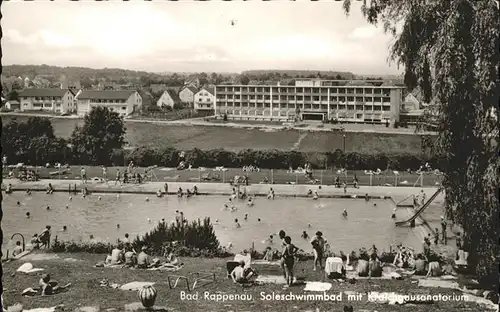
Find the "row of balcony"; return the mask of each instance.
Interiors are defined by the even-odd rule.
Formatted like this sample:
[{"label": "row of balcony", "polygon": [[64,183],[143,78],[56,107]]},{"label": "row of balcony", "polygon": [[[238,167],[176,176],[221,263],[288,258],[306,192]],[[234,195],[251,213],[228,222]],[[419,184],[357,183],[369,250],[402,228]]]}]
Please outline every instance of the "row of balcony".
[{"label": "row of balcony", "polygon": [[385,105],[390,106],[392,102],[370,101],[331,101],[333,102],[314,100],[316,101],[306,101],[302,100],[294,101],[279,100],[281,101],[261,100],[257,101],[243,100],[226,100],[222,101],[218,101],[217,105],[221,106],[224,105],[236,105],[240,104],[247,105],[257,105],[265,103],[268,104],[281,105],[285,105],[289,104],[294,105],[298,104],[301,105],[308,105],[312,104],[321,105]]},{"label": "row of balcony", "polygon": [[[339,96],[349,96],[354,95],[363,96],[382,97],[380,96],[390,97],[390,93],[363,93],[341,92],[330,92],[330,95]],[[306,92],[308,93],[298,92],[287,92],[285,93],[278,93],[279,95],[284,96],[326,96],[329,94],[326,92],[318,93]],[[217,92],[217,96],[222,95],[266,95],[268,96],[272,94],[268,92],[228,92],[220,91],[222,92]],[[272,95],[273,94],[277,95],[273,91]]]}]

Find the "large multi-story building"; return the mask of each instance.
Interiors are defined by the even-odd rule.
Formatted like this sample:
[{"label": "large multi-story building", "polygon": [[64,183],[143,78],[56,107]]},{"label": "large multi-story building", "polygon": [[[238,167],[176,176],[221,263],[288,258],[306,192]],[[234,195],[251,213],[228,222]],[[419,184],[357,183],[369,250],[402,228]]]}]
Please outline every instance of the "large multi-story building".
[{"label": "large multi-story building", "polygon": [[29,88],[19,92],[20,106],[20,111],[26,111],[35,110],[48,111],[58,113],[66,113],[74,110],[74,94],[67,89],[53,88],[52,89],[48,88],[43,89],[41,88]]},{"label": "large multi-story building", "polygon": [[107,108],[120,114],[120,116],[127,116],[142,107],[142,99],[139,93],[133,90],[122,90],[118,91],[110,90],[93,91],[87,90],[83,90],[77,97],[77,113],[79,116],[83,116],[90,112],[90,110],[94,107],[102,106]]},{"label": "large multi-story building", "polygon": [[388,121],[392,123],[399,121],[400,109],[403,98],[404,87],[383,84],[377,85],[364,82],[356,84],[350,84],[346,81],[328,80],[297,80],[294,86],[266,85],[217,85],[215,91],[215,116],[220,116],[225,114],[230,118],[236,119],[253,120],[257,119],[264,120],[331,120],[336,119],[343,122],[366,122],[375,123]]}]

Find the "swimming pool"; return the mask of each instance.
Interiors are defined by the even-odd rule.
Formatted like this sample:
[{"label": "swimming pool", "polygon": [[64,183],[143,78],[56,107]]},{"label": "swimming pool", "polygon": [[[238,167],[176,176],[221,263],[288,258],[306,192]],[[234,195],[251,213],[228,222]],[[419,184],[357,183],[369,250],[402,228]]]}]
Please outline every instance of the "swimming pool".
[{"label": "swimming pool", "polygon": [[[250,247],[253,241],[257,250],[262,250],[268,245],[262,241],[283,228],[298,247],[309,251],[310,244],[300,237],[303,230],[312,235],[319,229],[335,251],[349,251],[375,244],[381,248],[397,243],[403,243],[414,247],[420,242],[408,227],[395,227],[394,222],[390,217],[394,204],[389,200],[372,200],[367,202],[362,199],[327,199],[313,200],[309,198],[277,198],[273,200],[257,198],[254,206],[248,207],[244,201],[237,201],[237,212],[223,211],[223,206],[228,200],[228,196],[198,196],[187,199],[174,196],[159,198],[153,196],[139,195],[123,194],[118,197],[114,194],[94,194],[85,198],[74,194],[71,201],[69,195],[61,193],[50,195],[38,193],[28,196],[20,192],[4,196],[3,206],[4,216],[2,225],[5,237],[4,243],[11,244],[10,239],[12,234],[18,232],[24,235],[27,240],[35,233],[39,233],[47,225],[51,225],[53,238],[56,234],[61,240],[88,241],[91,234],[97,240],[104,240],[114,242],[128,232],[132,237],[143,234],[150,230],[163,218],[167,221],[172,221],[175,217],[175,210],[183,211],[187,219],[210,217],[220,242],[223,246],[231,242],[235,251]],[[341,216],[343,209],[347,209],[348,213],[347,219]],[[240,221],[240,229],[233,226],[236,218]],[[244,220],[244,213],[248,213],[248,220]],[[68,231],[60,231],[65,224]],[[30,212],[31,218],[26,218],[26,212]],[[278,246],[277,237],[274,246]],[[50,210],[45,209],[49,204]],[[17,201],[22,202],[19,207]]]}]

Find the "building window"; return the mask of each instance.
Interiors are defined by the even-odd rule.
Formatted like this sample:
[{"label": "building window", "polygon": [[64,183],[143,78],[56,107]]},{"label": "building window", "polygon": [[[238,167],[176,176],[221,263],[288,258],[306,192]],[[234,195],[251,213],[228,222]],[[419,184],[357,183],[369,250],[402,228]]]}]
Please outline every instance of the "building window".
[{"label": "building window", "polygon": [[126,110],[126,107],[124,106],[123,105],[122,110]]}]

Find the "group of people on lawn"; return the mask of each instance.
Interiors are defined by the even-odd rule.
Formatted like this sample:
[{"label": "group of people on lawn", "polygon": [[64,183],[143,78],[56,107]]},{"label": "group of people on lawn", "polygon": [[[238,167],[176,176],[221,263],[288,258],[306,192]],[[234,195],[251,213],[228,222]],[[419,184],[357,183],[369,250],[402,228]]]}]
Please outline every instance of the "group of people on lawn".
[{"label": "group of people on lawn", "polygon": [[172,267],[181,265],[175,255],[171,246],[167,246],[164,251],[165,263],[161,265],[159,259],[151,259],[151,256],[148,254],[146,246],[142,246],[139,254],[133,248],[129,240],[129,234],[125,234],[125,238],[120,240],[116,247],[112,250],[110,255],[108,255],[103,264],[98,264],[98,266],[115,265],[123,265],[124,268],[133,268],[143,269],[156,268],[162,266],[170,266]]}]

